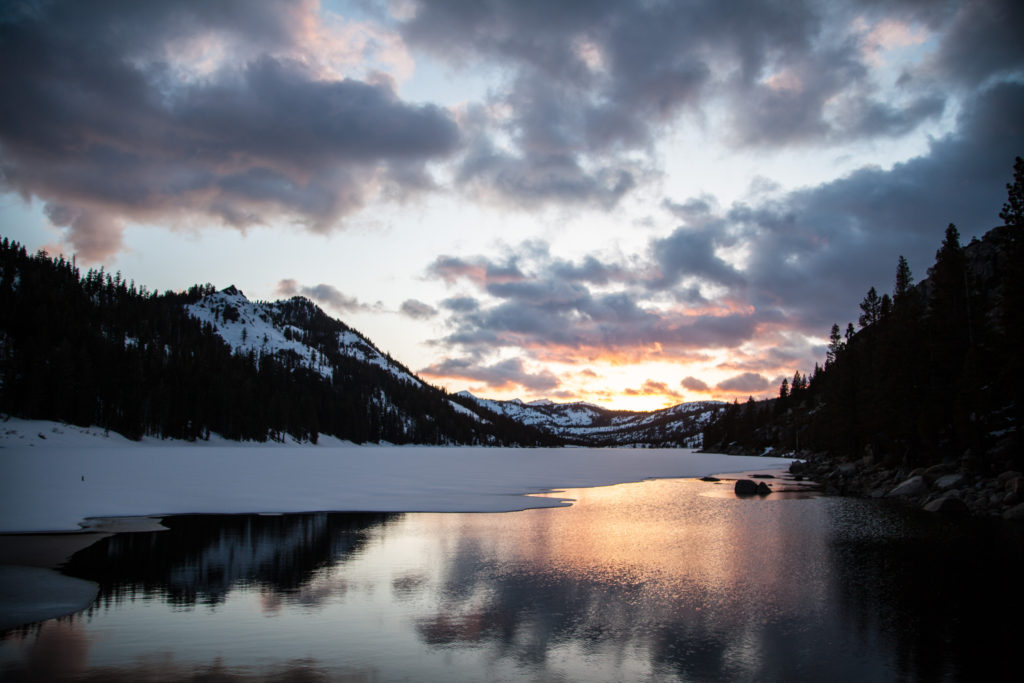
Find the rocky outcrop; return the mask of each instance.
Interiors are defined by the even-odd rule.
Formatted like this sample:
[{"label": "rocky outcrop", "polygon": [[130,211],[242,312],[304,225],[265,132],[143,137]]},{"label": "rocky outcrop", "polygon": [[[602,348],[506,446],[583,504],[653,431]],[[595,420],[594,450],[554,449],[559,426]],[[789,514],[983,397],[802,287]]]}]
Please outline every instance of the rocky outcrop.
[{"label": "rocky outcrop", "polygon": [[839,462],[825,453],[800,453],[801,459],[791,464],[790,473],[797,477],[804,477],[820,482],[826,494],[895,499],[931,512],[967,514],[1024,520],[1024,475],[1016,471],[1007,471],[995,476],[983,476],[965,469],[958,462],[949,462],[910,471],[890,467],[875,461],[870,455],[859,459]]},{"label": "rocky outcrop", "polygon": [[741,479],[736,481],[734,490],[737,495],[758,495],[762,496],[770,494],[771,490],[765,482],[755,482],[750,479]]}]

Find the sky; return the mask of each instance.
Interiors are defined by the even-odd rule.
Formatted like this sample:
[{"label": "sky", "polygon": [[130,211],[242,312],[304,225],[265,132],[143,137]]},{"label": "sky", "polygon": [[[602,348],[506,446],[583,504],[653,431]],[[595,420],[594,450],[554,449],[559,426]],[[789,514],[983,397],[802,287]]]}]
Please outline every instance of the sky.
[{"label": "sky", "polygon": [[966,241],[996,226],[1015,157],[1024,153],[1024,3],[1010,1],[765,2],[577,0],[384,0],[247,2],[240,0],[3,2],[0,17],[0,235],[114,273],[154,291],[182,290],[197,282],[236,286],[254,301],[306,296],[435,385],[488,398],[583,400],[613,408],[649,410],[686,401],[774,396],[782,378],[812,371],[833,323],[854,322],[867,289],[890,292],[899,255],[906,256],[917,281],[926,276],[947,225],[955,222]]}]

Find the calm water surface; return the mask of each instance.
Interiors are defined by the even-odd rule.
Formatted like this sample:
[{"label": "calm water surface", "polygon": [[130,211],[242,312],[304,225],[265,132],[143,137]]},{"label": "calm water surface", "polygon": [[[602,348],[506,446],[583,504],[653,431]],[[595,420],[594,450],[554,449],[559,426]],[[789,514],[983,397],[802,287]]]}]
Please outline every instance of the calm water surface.
[{"label": "calm water surface", "polygon": [[0,641],[0,677],[4,680],[227,680],[457,681],[980,680],[991,677],[1019,648],[1018,631],[1001,623],[1007,615],[1017,624],[1024,602],[1020,595],[1021,543],[1017,526],[958,521],[893,509],[872,501],[826,498],[737,499],[729,487],[690,480],[662,480],[566,492],[578,501],[573,507],[498,514],[191,516],[164,519],[171,531],[115,535],[75,555],[63,572],[101,583],[100,597],[86,612],[6,632]]}]

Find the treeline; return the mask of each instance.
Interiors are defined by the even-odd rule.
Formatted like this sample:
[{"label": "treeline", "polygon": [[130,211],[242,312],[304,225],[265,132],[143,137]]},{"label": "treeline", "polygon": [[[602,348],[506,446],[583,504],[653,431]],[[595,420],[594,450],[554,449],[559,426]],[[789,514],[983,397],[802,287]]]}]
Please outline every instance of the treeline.
[{"label": "treeline", "polygon": [[300,440],[315,441],[320,433],[358,442],[449,444],[546,445],[553,439],[498,416],[486,423],[455,411],[444,392],[432,386],[403,382],[385,370],[337,352],[337,331],[348,328],[299,298],[279,306],[279,314],[304,330],[305,341],[330,361],[333,372],[326,378],[305,366],[295,354],[234,353],[209,324],[190,317],[183,307],[215,292],[211,285],[197,285],[184,292],[153,293],[99,269],[82,274],[73,261],[28,253],[24,247],[4,237],[0,247],[0,413],[31,419],[52,419],[83,426],[95,425],[137,439],[147,435],[192,440],[208,438],[212,432],[234,440],[282,440],[286,434]]},{"label": "treeline", "polygon": [[704,432],[707,450],[760,451],[770,447],[788,451],[810,450],[847,458],[869,454],[897,465],[912,467],[958,458],[967,467],[981,472],[1024,467],[1020,430],[1024,408],[1024,376],[1021,347],[1024,331],[1024,163],[1017,157],[1007,201],[999,215],[1005,224],[963,247],[956,227],[950,223],[926,279],[917,285],[903,256],[897,264],[892,293],[880,296],[872,287],[862,301],[858,326],[832,327],[825,363],[808,375],[783,380],[777,399],[733,404]]}]

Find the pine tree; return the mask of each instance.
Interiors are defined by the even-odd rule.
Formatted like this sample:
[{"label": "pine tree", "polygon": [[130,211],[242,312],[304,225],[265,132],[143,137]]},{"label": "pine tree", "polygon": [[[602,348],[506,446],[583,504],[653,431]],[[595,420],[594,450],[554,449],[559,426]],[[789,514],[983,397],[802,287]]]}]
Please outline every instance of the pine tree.
[{"label": "pine tree", "polygon": [[1005,185],[1008,192],[1008,200],[1003,205],[1002,210],[999,215],[1006,225],[1017,227],[1024,227],[1024,159],[1017,155],[1014,166],[1014,181]]},{"label": "pine tree", "polygon": [[831,330],[829,344],[826,353],[826,360],[825,364],[827,369],[834,364],[843,345],[841,333],[838,323],[834,323]]},{"label": "pine tree", "polygon": [[881,317],[882,302],[877,293],[876,289],[872,286],[869,290],[863,301],[859,304],[862,312],[858,320],[860,327],[864,328],[878,321]]},{"label": "pine tree", "polygon": [[881,319],[886,319],[891,315],[893,308],[893,302],[888,293],[882,295],[879,314]]},{"label": "pine tree", "polygon": [[896,275],[893,300],[896,307],[901,306],[906,300],[910,292],[913,285],[913,277],[906,259],[903,255],[900,255]]}]

